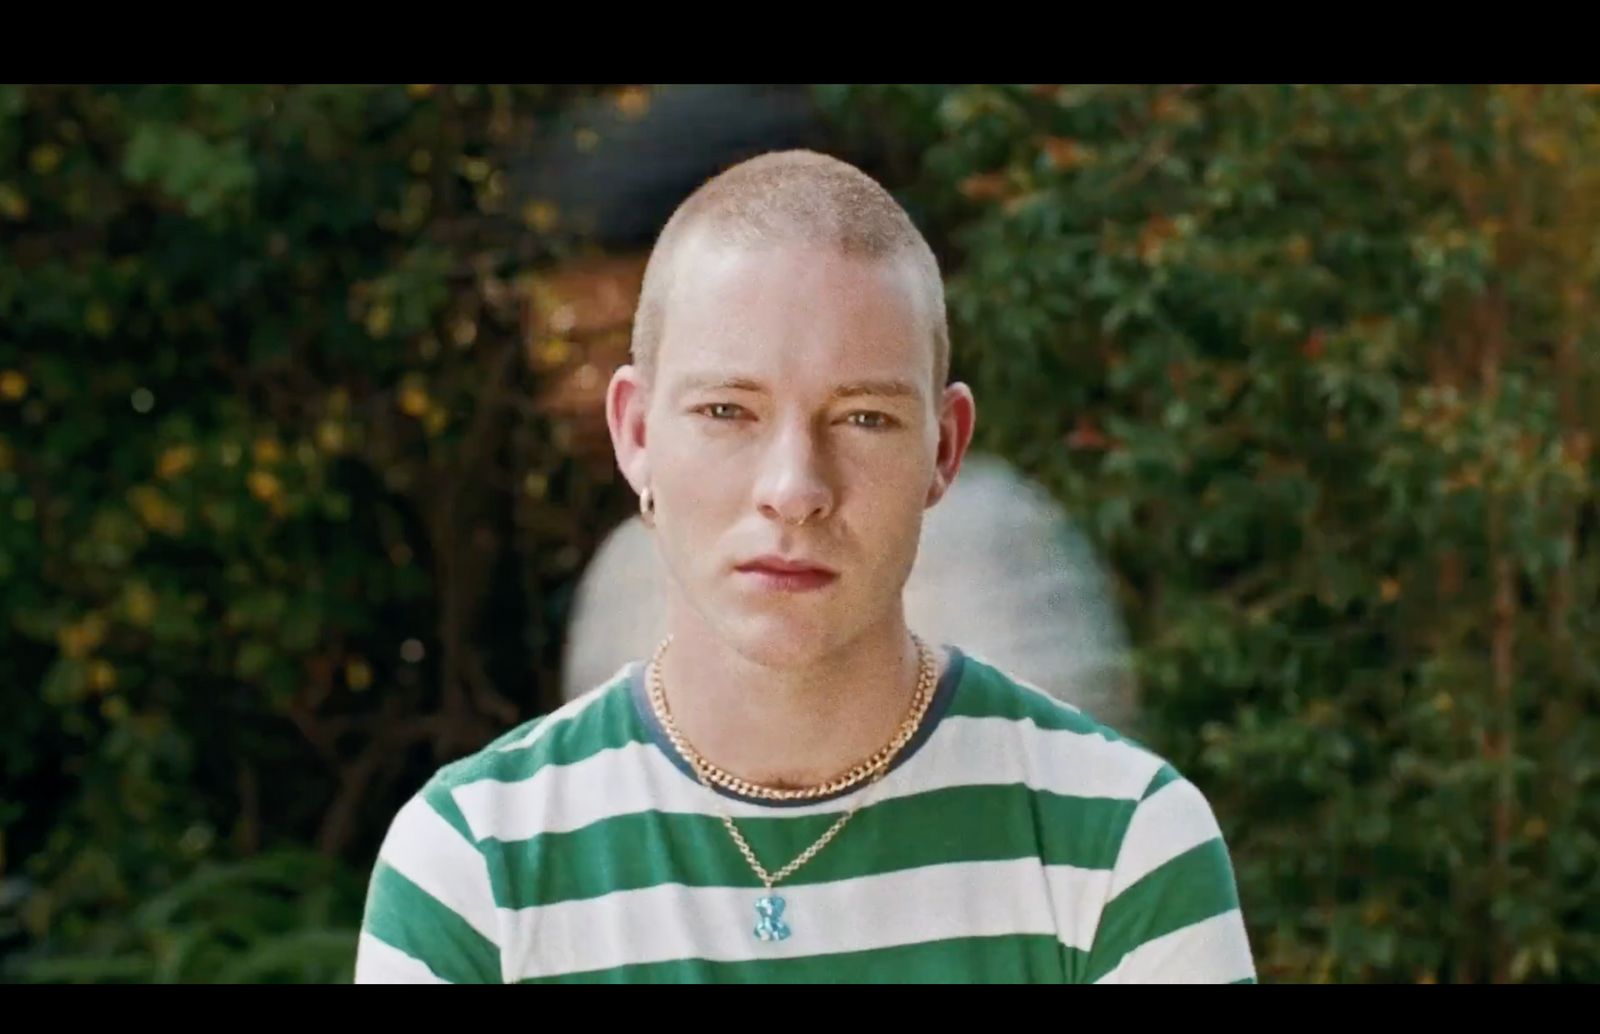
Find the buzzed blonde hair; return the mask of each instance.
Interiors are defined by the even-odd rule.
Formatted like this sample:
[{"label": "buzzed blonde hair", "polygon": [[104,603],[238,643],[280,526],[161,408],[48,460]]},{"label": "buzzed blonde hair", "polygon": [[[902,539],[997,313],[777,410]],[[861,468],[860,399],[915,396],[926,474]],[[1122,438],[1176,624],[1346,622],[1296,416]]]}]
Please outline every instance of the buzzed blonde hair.
[{"label": "buzzed blonde hair", "polygon": [[648,380],[653,377],[655,359],[665,331],[668,304],[677,278],[686,275],[678,260],[687,240],[702,233],[715,243],[748,248],[793,244],[833,247],[847,257],[908,262],[920,290],[934,350],[935,389],[943,387],[949,376],[949,334],[941,272],[931,247],[900,204],[872,177],[844,161],[806,149],[768,153],[730,167],[700,187],[678,207],[659,235],[646,266],[631,341],[632,359]]}]

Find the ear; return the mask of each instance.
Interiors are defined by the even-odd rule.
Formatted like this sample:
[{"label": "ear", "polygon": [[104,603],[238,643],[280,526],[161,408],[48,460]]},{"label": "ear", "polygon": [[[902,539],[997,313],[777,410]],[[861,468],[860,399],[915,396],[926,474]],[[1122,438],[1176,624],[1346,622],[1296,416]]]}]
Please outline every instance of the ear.
[{"label": "ear", "polygon": [[938,502],[949,489],[970,446],[975,427],[976,407],[973,392],[966,384],[957,382],[946,387],[940,404],[939,423],[939,439],[936,457],[935,478],[929,489],[926,505],[930,507]]},{"label": "ear", "polygon": [[636,493],[642,493],[649,483],[646,441],[646,420],[649,398],[648,384],[634,365],[624,365],[615,372],[608,386],[606,397],[606,420],[619,468]]}]

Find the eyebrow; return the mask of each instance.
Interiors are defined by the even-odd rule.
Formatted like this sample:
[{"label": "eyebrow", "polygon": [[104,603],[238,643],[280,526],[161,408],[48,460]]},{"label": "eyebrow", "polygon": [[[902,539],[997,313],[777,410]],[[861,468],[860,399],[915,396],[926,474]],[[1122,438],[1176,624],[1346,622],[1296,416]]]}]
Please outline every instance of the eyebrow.
[{"label": "eyebrow", "polygon": [[848,398],[866,396],[893,398],[913,398],[920,397],[920,393],[914,385],[900,379],[883,379],[879,380],[865,380],[848,383],[837,387],[833,393],[833,398]]},{"label": "eyebrow", "polygon": [[731,390],[755,392],[762,392],[766,389],[758,382],[748,378],[711,375],[690,375],[681,379],[678,385],[679,395],[703,391]]},{"label": "eyebrow", "polygon": [[[919,397],[920,393],[914,385],[905,380],[892,379],[869,379],[854,381],[837,386],[831,394],[834,399],[844,399],[860,397],[911,398]],[[766,387],[758,381],[745,377],[733,377],[709,375],[693,375],[684,378],[680,383],[679,388],[681,394],[703,391],[727,390],[766,393]]]}]

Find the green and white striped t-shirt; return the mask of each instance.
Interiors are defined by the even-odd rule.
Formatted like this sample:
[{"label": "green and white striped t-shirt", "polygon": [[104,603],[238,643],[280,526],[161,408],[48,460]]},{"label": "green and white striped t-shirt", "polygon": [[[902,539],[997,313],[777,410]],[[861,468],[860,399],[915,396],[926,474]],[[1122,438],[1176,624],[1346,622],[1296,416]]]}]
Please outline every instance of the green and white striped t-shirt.
[{"label": "green and white striped t-shirt", "polygon": [[[640,664],[630,665],[604,685],[440,771],[394,818],[372,875],[356,966],[356,982],[1222,982],[1256,981],[1228,851],[1206,798],[1162,759],[977,658],[953,649],[927,720],[894,769],[873,785],[821,803],[773,805],[711,795],[662,735],[643,695]],[[789,937],[759,940],[755,902],[766,893],[722,825],[718,805],[732,815],[766,869],[774,872],[810,846],[861,793],[867,802],[837,838],[778,888]]]}]

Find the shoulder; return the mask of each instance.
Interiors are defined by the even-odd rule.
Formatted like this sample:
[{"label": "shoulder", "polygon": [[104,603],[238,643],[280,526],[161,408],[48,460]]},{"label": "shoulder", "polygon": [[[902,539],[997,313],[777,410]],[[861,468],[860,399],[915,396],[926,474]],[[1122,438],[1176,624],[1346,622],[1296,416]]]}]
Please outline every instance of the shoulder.
[{"label": "shoulder", "polygon": [[440,767],[416,795],[449,818],[458,813],[466,827],[462,831],[475,841],[486,835],[479,820],[487,817],[486,812],[508,804],[507,791],[513,789],[522,794],[548,782],[563,770],[641,741],[645,735],[635,713],[630,692],[631,665],[618,670],[613,676],[555,710],[514,727],[475,752]]},{"label": "shoulder", "polygon": [[1104,846],[1116,870],[1110,893],[1116,894],[1175,861],[1198,868],[1227,869],[1223,835],[1212,803],[1198,785],[1164,755],[991,663],[969,656],[948,718],[959,727],[952,734],[972,742],[962,744],[963,750],[1009,751],[1020,757],[1029,785],[1057,796],[1096,801],[1106,817]]},{"label": "shoulder", "polygon": [[515,726],[474,752],[439,767],[407,801],[392,821],[384,852],[387,856],[431,837],[415,835],[418,830],[440,831],[443,825],[451,826],[460,839],[475,846],[486,840],[518,839],[506,836],[543,812],[529,807],[561,785],[561,775],[588,760],[625,747],[643,736],[634,715],[628,680],[631,665],[556,710]]},{"label": "shoulder", "polygon": [[490,845],[535,835],[552,814],[551,799],[560,799],[560,781],[549,778],[630,741],[635,729],[625,670],[557,710],[509,730],[474,753],[442,766],[404,804],[390,822],[370,878],[357,979],[364,981],[438,978],[451,982],[494,981],[500,977],[501,901],[495,886]]},{"label": "shoulder", "polygon": [[1096,862],[1098,912],[1082,974],[1092,982],[1253,982],[1255,970],[1232,861],[1212,803],[1201,789],[1164,756],[981,659],[963,679],[959,710],[977,720],[1008,722],[1014,731],[1012,748],[1023,750],[1030,780],[1055,793],[1100,800],[1105,818]]},{"label": "shoulder", "polygon": [[1071,817],[1072,836],[1085,838],[1073,863],[1092,892],[1082,973],[1088,981],[1253,980],[1254,972],[1231,861],[1212,804],[1197,786],[1163,755],[992,663],[968,655],[957,692],[947,715],[955,754],[970,756],[981,751],[1017,760],[1029,785],[1053,802],[1069,802],[1040,813]]},{"label": "shoulder", "polygon": [[1164,757],[1130,736],[996,664],[969,652],[958,660],[963,666],[959,686],[945,718],[963,735],[988,740],[1007,739],[1019,751],[1045,787],[1073,796],[1112,798],[1136,804],[1181,776]]}]

